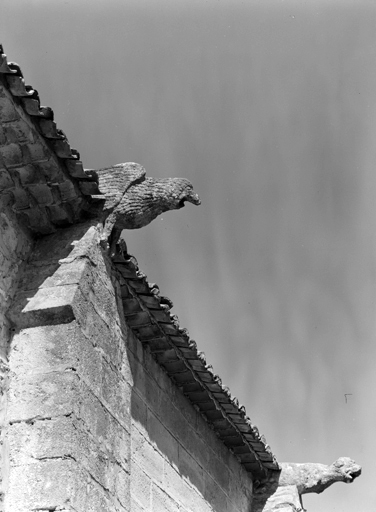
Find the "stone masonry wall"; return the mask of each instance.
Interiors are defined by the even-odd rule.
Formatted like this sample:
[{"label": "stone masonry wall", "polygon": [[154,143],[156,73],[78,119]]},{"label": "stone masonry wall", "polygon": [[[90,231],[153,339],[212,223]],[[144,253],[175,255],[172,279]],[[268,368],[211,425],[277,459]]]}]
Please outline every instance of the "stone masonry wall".
[{"label": "stone masonry wall", "polygon": [[24,512],[52,510],[83,512],[198,512],[251,512],[252,482],[248,474],[140,342],[125,325],[117,274],[99,243],[99,233],[95,224],[88,223],[60,230],[37,241],[23,273],[18,280],[19,286],[9,316],[16,329],[10,344],[7,407],[3,416],[3,453],[2,512]]},{"label": "stone masonry wall", "polygon": [[130,332],[129,337],[129,359],[133,382],[131,405],[132,424],[131,429],[131,492],[132,512],[250,512],[252,500],[252,481],[249,475],[211,429],[206,422],[154,360],[149,352],[143,349],[140,342]]},{"label": "stone masonry wall", "polygon": [[2,361],[6,361],[6,355],[11,326],[6,314],[17,287],[17,281],[20,268],[30,253],[33,243],[30,236],[20,227],[13,213],[7,206],[3,196],[0,200],[0,343],[1,357]]},{"label": "stone masonry wall", "polygon": [[8,315],[8,311],[16,291],[21,268],[24,262],[28,257],[33,246],[33,242],[30,236],[19,224],[14,214],[9,207],[5,197],[1,195],[0,200],[0,495],[1,497],[2,468],[7,457],[4,445],[2,441],[3,437],[3,427],[5,419],[7,395],[8,377],[9,370],[8,363],[8,354],[9,344],[12,333],[12,324]]},{"label": "stone masonry wall", "polygon": [[3,492],[4,496],[3,510],[7,512],[25,512],[47,510],[71,510],[79,512],[129,511],[130,384],[125,378],[129,374],[125,352],[126,340],[126,329],[119,311],[108,262],[101,252],[95,226],[80,225],[46,237],[38,242],[21,281],[12,314],[17,329],[11,344],[8,406],[5,421],[5,445],[8,455],[4,470]]}]

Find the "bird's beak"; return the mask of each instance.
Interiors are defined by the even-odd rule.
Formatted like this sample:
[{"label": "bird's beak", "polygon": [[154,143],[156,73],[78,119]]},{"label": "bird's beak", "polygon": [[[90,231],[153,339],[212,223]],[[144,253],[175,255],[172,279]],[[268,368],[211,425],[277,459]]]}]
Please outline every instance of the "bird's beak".
[{"label": "bird's beak", "polygon": [[201,204],[201,201],[199,197],[196,193],[192,192],[189,196],[186,197],[186,200],[192,203],[192,204],[199,205]]}]

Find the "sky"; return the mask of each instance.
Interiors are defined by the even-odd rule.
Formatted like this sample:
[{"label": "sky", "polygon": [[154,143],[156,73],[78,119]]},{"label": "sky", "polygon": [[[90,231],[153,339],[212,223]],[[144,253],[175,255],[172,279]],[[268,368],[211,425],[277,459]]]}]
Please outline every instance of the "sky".
[{"label": "sky", "polygon": [[328,463],[347,455],[363,466],[363,475],[351,485],[336,484],[321,495],[305,495],[304,506],[311,512],[371,512],[376,499],[375,411],[376,203],[376,2],[370,1],[262,0],[121,0],[94,1],[0,0],[0,40],[9,59],[20,64],[26,82],[38,90],[43,104],[53,108],[57,124],[66,134],[72,147],[79,150],[85,168],[99,168],[126,161],[137,161],[154,177],[181,176],[191,180],[203,203],[165,214],[140,231],[124,232],[128,247],[151,282],[157,282],[163,294],[171,298],[182,327],[186,327],[200,349],[264,435],[279,461]]}]

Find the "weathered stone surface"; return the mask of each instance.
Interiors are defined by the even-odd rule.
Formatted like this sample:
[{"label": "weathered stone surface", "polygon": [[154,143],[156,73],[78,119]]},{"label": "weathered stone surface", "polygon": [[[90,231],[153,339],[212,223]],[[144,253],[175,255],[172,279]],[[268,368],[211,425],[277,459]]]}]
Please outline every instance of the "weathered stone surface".
[{"label": "weathered stone surface", "polygon": [[3,446],[9,446],[9,453],[3,455],[8,464],[3,484],[5,495],[5,511],[72,507],[81,512],[89,510],[122,511],[129,510],[130,430],[130,375],[124,355],[126,344],[126,329],[118,314],[118,299],[109,274],[111,263],[106,262],[99,243],[99,232],[91,223],[56,233],[37,243],[29,263],[28,272],[20,279],[21,289],[17,296],[12,318],[17,330],[11,345],[8,401],[6,414]]},{"label": "weathered stone surface", "polygon": [[131,408],[132,420],[131,496],[133,503],[148,510],[157,510],[166,511],[172,510],[209,512],[210,510],[239,512],[251,509],[252,497],[252,481],[250,476],[217,437],[213,431],[172,382],[147,350],[139,352],[140,342],[129,333],[129,358],[133,381]]},{"label": "weathered stone surface", "polygon": [[315,463],[281,463],[279,472],[272,472],[268,481],[256,490],[254,504],[254,512],[271,512],[283,510],[290,512],[304,511],[302,501],[301,495],[308,493],[320,493],[336,482],[341,482],[350,483],[361,474],[361,467],[352,460],[346,457],[341,457],[331,465],[327,465]]},{"label": "weathered stone surface", "polygon": [[348,457],[341,457],[330,465],[314,463],[281,463],[281,473],[278,481],[279,485],[296,485],[298,489],[299,494],[312,493],[320,493],[336,482],[352,483],[361,473],[361,467]]},{"label": "weathered stone surface", "polygon": [[6,122],[18,120],[19,116],[12,102],[10,102],[4,91],[0,90],[0,118],[2,122]]},{"label": "weathered stone surface", "polygon": [[18,223],[14,213],[0,199],[0,350],[2,361],[6,360],[7,347],[10,337],[11,324],[7,315],[8,310],[12,299],[16,293],[19,271],[23,263],[27,258],[33,246],[33,242],[31,238],[22,228]]},{"label": "weathered stone surface", "polygon": [[107,241],[110,237],[111,254],[115,254],[115,246],[123,229],[136,229],[147,225],[159,215],[165,211],[182,208],[185,202],[190,202],[196,205],[200,205],[200,199],[193,189],[192,185],[188,180],[181,178],[154,179],[145,177],[145,170],[140,164],[130,162],[103,169],[88,172],[98,183],[99,190],[102,195],[96,197],[105,199],[102,214],[104,223],[103,240]]},{"label": "weathered stone surface", "polygon": [[0,147],[0,155],[5,166],[9,168],[10,167],[22,164],[23,162],[23,154],[20,145],[16,143],[12,143],[5,146]]},{"label": "weathered stone surface", "polygon": [[14,183],[8,171],[5,170],[7,169],[0,169],[0,191],[5,190],[8,188],[12,188],[14,187]]}]

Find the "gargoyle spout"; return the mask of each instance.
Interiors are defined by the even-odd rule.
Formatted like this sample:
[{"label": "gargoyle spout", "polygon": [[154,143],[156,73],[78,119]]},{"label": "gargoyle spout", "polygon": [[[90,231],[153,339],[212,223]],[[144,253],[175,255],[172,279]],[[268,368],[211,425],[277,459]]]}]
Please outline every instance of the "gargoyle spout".
[{"label": "gargoyle spout", "polygon": [[348,457],[341,457],[330,465],[314,463],[279,463],[280,471],[274,471],[266,482],[255,491],[253,507],[254,512],[279,512],[282,510],[291,512],[304,511],[302,500],[302,495],[308,493],[320,493],[336,482],[352,483],[361,473],[361,467]]},{"label": "gargoyle spout", "polygon": [[312,492],[316,493],[320,493],[334,483],[342,481],[346,483],[350,483],[361,474],[361,467],[348,457],[341,457],[330,465],[314,463],[281,463],[281,472],[279,480],[279,485],[296,485],[298,489],[299,494],[303,494]]}]

